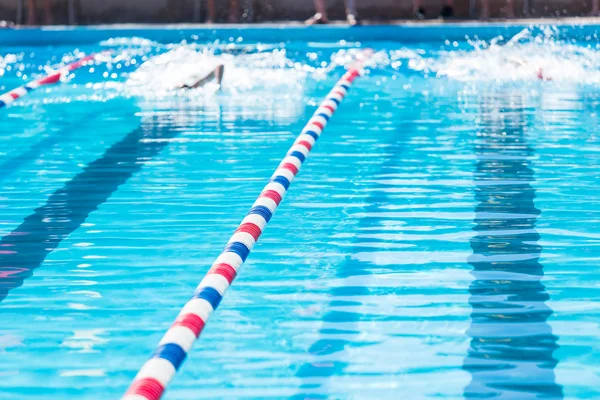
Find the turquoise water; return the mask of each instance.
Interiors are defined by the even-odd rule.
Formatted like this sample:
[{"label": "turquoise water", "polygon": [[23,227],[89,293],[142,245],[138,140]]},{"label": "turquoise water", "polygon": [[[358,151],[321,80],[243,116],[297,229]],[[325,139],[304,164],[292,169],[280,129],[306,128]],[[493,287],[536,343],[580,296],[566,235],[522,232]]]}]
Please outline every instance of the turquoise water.
[{"label": "turquoise water", "polygon": [[[459,35],[450,27],[438,38],[422,27],[424,41],[358,40],[337,41],[303,40],[301,34],[257,37],[257,33],[215,40],[199,35],[184,42],[140,30],[129,36],[108,30],[102,39],[84,29],[70,33],[74,40],[37,46],[7,41],[0,49],[0,92],[26,82],[41,69],[81,54],[111,49],[104,61],[75,73],[66,83],[34,92],[0,112],[0,236],[0,399],[80,399],[119,398],[211,265],[318,104],[344,71],[343,66],[360,47],[377,50],[367,75],[359,79],[331,121],[252,254],[164,396],[169,399],[385,399],[412,398],[591,399],[600,397],[600,277],[598,164],[600,155],[597,136],[600,72],[595,25],[582,28],[581,35],[540,28],[527,29],[515,40],[497,36],[473,25],[470,40],[447,38]],[[183,93],[168,89],[183,69],[202,61],[201,53],[220,56],[227,66],[223,89]]]}]

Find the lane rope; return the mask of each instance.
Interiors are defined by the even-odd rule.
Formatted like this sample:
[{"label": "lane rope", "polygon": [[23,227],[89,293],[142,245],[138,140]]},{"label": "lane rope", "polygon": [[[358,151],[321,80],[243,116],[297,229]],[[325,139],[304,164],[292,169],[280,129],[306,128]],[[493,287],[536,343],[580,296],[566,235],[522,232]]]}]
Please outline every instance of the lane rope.
[{"label": "lane rope", "polygon": [[91,54],[61,68],[57,71],[32,81],[24,85],[14,89],[4,94],[0,95],[0,108],[4,107],[9,105],[18,99],[26,95],[30,92],[42,86],[58,83],[62,77],[75,70],[89,64],[89,62],[94,61],[99,54]]},{"label": "lane rope", "polygon": [[355,78],[359,76],[365,62],[372,54],[372,50],[364,50],[330,92],[318,108],[300,134],[248,213],[230,239],[222,252],[200,283],[190,300],[186,303],[173,324],[163,337],[155,351],[140,370],[122,400],[158,400],[178,370],[195,341],[199,336],[212,313],[217,307],[280,203],[294,178],[330,119],[346,95]]}]

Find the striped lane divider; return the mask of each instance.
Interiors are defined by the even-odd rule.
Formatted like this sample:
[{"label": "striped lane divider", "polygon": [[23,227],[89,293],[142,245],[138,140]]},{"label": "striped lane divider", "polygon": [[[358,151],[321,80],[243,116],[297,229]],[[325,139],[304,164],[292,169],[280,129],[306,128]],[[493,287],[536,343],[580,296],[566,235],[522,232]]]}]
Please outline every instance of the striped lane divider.
[{"label": "striped lane divider", "polygon": [[160,341],[156,350],[142,367],[122,400],[155,400],[160,399],[165,389],[176,373],[194,342],[199,336],[209,318],[218,305],[282,200],[294,178],[331,117],[346,95],[355,78],[359,76],[365,62],[371,55],[371,50],[365,50],[337,83],[321,104],[300,134],[248,213],[195,291],[192,297],[184,306],[174,323]]},{"label": "striped lane divider", "polygon": [[98,54],[91,54],[80,59],[73,63],[69,64],[55,72],[30,82],[20,87],[14,89],[4,94],[0,95],[0,108],[7,106],[16,100],[26,95],[30,92],[42,86],[57,83],[62,76],[66,75],[70,72],[86,65],[91,61],[95,60]]}]

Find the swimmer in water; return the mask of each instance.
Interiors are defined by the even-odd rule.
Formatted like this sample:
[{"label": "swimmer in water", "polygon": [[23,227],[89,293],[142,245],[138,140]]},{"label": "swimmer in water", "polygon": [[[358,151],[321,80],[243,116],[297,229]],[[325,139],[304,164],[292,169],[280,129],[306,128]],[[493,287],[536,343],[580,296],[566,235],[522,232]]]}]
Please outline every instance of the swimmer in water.
[{"label": "swimmer in water", "polygon": [[[542,67],[537,68],[533,65],[520,57],[511,56],[506,58],[506,60],[514,65],[515,67],[528,69],[535,73],[538,79],[545,81],[551,81],[552,77],[545,73]],[[530,29],[525,29],[520,32],[512,37],[507,43],[500,46],[508,47],[512,47],[521,42],[527,39],[530,39],[532,35]]]},{"label": "swimmer in water", "polygon": [[224,65],[219,63],[215,68],[211,70],[207,73],[205,72],[190,76],[187,81],[177,86],[181,89],[194,89],[199,88],[204,86],[208,83],[214,80],[218,84],[220,90],[224,71]]},{"label": "swimmer in water", "polygon": [[545,81],[551,81],[553,78],[544,73],[543,67],[536,68],[523,59],[516,57],[508,57],[508,61],[518,68],[524,68],[531,69],[535,72],[538,79]]}]

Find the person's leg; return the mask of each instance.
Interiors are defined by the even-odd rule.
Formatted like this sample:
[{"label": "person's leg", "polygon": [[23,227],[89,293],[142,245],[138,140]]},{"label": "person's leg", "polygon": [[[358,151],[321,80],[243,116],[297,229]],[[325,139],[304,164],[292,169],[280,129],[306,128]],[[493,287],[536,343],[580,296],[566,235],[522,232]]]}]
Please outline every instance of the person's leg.
[{"label": "person's leg", "polygon": [[208,9],[206,22],[209,23],[213,23],[216,19],[216,11],[215,0],[207,0],[207,7]]},{"label": "person's leg", "polygon": [[37,21],[36,2],[36,0],[28,0],[27,3],[27,24],[30,25],[36,25]]},{"label": "person's leg", "polygon": [[324,19],[327,19],[327,14],[326,9],[325,0],[314,0],[314,1],[316,12],[322,15]]},{"label": "person's leg", "polygon": [[413,3],[413,16],[418,19],[420,20],[425,19],[426,15],[425,10],[422,6],[421,0],[413,0],[412,5]]},{"label": "person's leg", "polygon": [[482,10],[481,9],[480,19],[489,19],[490,15],[490,7],[489,0],[481,0]]},{"label": "person's leg", "polygon": [[514,0],[506,0],[507,13],[506,13],[508,18],[515,18],[515,5]]},{"label": "person's leg", "polygon": [[328,20],[325,3],[325,0],[314,0],[315,10],[316,8],[316,14],[305,22],[305,24],[310,25],[324,23],[328,23]]},{"label": "person's leg", "polygon": [[233,23],[239,22],[239,5],[238,0],[230,0],[230,6],[228,22]]},{"label": "person's leg", "polygon": [[446,18],[454,16],[454,1],[452,0],[444,0],[444,4],[441,11],[441,17]]},{"label": "person's leg", "polygon": [[357,15],[356,6],[356,1],[354,0],[346,0],[346,11],[347,15],[352,15],[356,16]]},{"label": "person's leg", "polygon": [[358,25],[357,24],[358,22],[356,18],[357,13],[356,8],[356,4],[355,0],[346,0],[346,9],[347,21],[350,26]]}]

